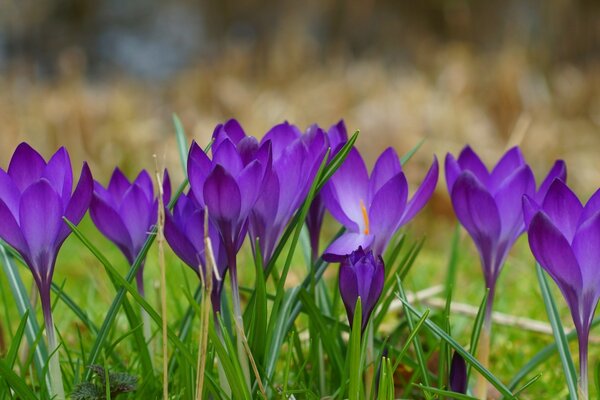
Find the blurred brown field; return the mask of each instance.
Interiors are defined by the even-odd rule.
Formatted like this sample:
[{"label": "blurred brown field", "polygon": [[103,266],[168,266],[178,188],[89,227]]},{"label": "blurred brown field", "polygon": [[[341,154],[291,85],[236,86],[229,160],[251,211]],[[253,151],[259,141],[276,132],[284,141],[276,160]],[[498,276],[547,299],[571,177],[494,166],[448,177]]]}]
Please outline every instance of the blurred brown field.
[{"label": "blurred brown field", "polygon": [[[358,145],[370,164],[385,147],[392,146],[404,154],[424,139],[424,143],[406,169],[410,182],[418,184],[435,153],[442,165],[446,152],[456,153],[468,143],[491,165],[509,146],[520,145],[539,179],[558,157],[567,160],[571,185],[585,198],[600,186],[600,74],[598,6],[591,2],[515,2],[482,4],[465,2],[424,2],[418,6],[384,1],[346,4],[338,1],[309,2],[302,8],[290,2],[271,9],[266,1],[248,1],[193,5],[184,1],[169,1],[165,7],[151,6],[149,13],[160,19],[173,14],[172,8],[189,13],[198,12],[204,24],[197,39],[211,50],[191,50],[187,61],[166,73],[153,76],[102,58],[90,38],[115,28],[106,13],[113,1],[86,7],[70,1],[56,1],[33,13],[33,2],[7,3],[9,12],[2,17],[7,51],[0,75],[0,166],[5,167],[15,146],[24,139],[47,155],[63,144],[69,150],[75,165],[88,160],[98,180],[106,181],[116,164],[133,175],[140,168],[154,169],[153,153],[165,161],[176,181],[182,178],[171,116],[175,112],[183,122],[188,137],[206,145],[216,124],[235,116],[250,134],[261,136],[274,124],[287,120],[304,128],[313,123],[328,127],[342,117],[351,131],[360,130]],[[426,213],[454,221],[442,175],[438,189]],[[166,29],[186,31],[186,21],[173,18]],[[434,218],[426,218],[416,229],[430,229]],[[328,34],[312,33],[326,26]],[[38,24],[33,33],[26,28]]]}]

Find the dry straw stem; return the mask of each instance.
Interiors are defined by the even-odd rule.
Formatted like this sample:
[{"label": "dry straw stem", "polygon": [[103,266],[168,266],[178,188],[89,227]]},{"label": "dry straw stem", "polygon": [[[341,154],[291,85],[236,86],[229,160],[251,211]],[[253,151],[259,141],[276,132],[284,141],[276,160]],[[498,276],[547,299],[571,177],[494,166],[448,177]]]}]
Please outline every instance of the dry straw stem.
[{"label": "dry straw stem", "polygon": [[[200,318],[200,331],[198,355],[196,389],[196,400],[202,399],[203,388],[204,384],[204,376],[206,364],[206,358],[208,342],[209,319],[212,306],[211,299],[212,285],[212,281],[213,268],[216,272],[216,264],[211,242],[208,231],[209,222],[208,219],[208,210],[206,210],[204,223],[205,229],[204,238],[206,265],[206,276],[203,272],[201,266],[198,266],[201,278],[201,283],[203,290]],[[218,273],[216,277],[220,280]]]},{"label": "dry straw stem", "polygon": [[237,332],[241,339],[242,344],[250,362],[256,379],[258,384],[259,389],[264,399],[267,399],[267,395],[262,383],[257,366],[254,359],[247,341],[247,338],[239,321],[235,318],[235,324]]},{"label": "dry straw stem", "polygon": [[163,183],[159,171],[157,157],[154,155],[156,166],[155,172],[158,189],[158,209],[157,232],[158,261],[161,275],[161,302],[162,324],[162,342],[163,364],[163,399],[166,400],[169,398],[168,378],[168,353],[167,332],[168,328],[167,323],[167,300],[166,271],[164,253],[164,229],[165,215],[163,199]]}]

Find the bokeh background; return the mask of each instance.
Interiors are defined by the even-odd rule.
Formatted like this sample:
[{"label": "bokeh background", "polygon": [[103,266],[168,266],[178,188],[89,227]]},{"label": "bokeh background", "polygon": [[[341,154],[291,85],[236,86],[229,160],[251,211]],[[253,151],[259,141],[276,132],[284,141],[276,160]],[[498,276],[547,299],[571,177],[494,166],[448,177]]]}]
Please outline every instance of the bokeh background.
[{"label": "bokeh background", "polygon": [[[116,164],[133,176],[142,168],[154,169],[153,153],[166,162],[176,183],[182,178],[172,120],[173,112],[181,118],[188,138],[206,144],[216,124],[235,116],[250,134],[262,136],[272,125],[287,120],[304,128],[313,123],[328,127],[343,117],[350,131],[361,129],[358,145],[370,165],[387,146],[393,146],[402,154],[425,141],[406,169],[411,184],[420,182],[435,153],[441,162],[448,151],[456,153],[468,143],[491,165],[511,145],[519,144],[540,180],[556,158],[567,160],[570,183],[585,200],[600,184],[600,2],[596,0],[427,0],[415,1],[381,0],[347,1],[335,0],[282,0],[156,1],[0,0],[0,167],[5,168],[16,145],[25,139],[47,156],[66,144],[76,167],[87,159],[97,179],[105,183]],[[417,239],[426,234],[427,241],[411,279],[410,288],[419,289],[443,282],[455,219],[448,199],[442,172],[436,195],[409,229]],[[510,296],[497,296],[497,310],[546,321],[525,238],[521,239],[500,281],[501,292],[510,288]],[[104,273],[74,240],[70,242],[57,270],[58,282],[68,276],[66,290],[78,297],[77,283],[91,278],[101,290],[90,289],[86,300],[97,319],[105,312],[98,302],[111,300]],[[552,337],[499,326],[495,342],[503,350],[491,361],[506,380],[544,345],[552,342]],[[463,234],[459,286],[455,299],[478,305],[484,290],[474,246]],[[552,371],[546,371],[536,391],[555,397],[563,385],[557,357]],[[457,317],[455,331],[467,338],[472,319]],[[560,309],[567,324],[572,324],[563,302]],[[157,280],[152,260],[146,270]],[[95,232],[89,220],[84,221],[86,231]],[[100,243],[103,249],[115,249],[107,241]]]}]

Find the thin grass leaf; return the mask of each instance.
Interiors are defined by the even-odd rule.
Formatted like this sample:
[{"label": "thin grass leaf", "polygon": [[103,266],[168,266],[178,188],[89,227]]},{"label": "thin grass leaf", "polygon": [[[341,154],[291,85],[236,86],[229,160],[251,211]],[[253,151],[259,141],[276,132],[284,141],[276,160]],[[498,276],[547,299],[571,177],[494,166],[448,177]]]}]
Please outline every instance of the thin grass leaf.
[{"label": "thin grass leaf", "polygon": [[548,317],[551,325],[565,377],[567,386],[572,399],[578,399],[576,370],[570,352],[568,344],[556,305],[554,298],[550,290],[545,274],[540,265],[536,262],[536,272],[542,295],[545,304]]},{"label": "thin grass leaf", "polygon": [[4,245],[0,242],[0,257],[2,266],[10,286],[11,291],[19,313],[21,317],[27,313],[29,317],[27,321],[25,332],[29,345],[33,351],[32,354],[33,359],[39,381],[45,381],[47,387],[50,387],[50,377],[43,374],[43,368],[48,358],[48,353],[46,345],[44,341],[39,339],[41,336],[41,331],[39,326],[35,317],[35,312],[32,307],[29,299],[29,295],[24,285],[18,272],[17,266],[9,255]]},{"label": "thin grass leaf", "polygon": [[438,389],[439,388],[430,387],[423,385],[417,385],[419,388],[427,392],[438,395],[455,399],[466,400],[477,400],[477,398],[473,397],[467,395],[446,390]]},{"label": "thin grass leaf", "polygon": [[184,129],[181,121],[178,116],[174,113],[172,116],[175,132],[177,143],[178,152],[183,174],[187,177],[187,166],[188,148],[187,141]]},{"label": "thin grass leaf", "polygon": [[[557,343],[551,343],[542,349],[527,363],[517,373],[510,382],[508,386],[511,390],[515,390],[516,388],[525,377],[535,370],[552,356],[554,355],[557,350]],[[577,332],[573,330],[566,335],[567,342],[577,339]],[[600,317],[596,317],[590,325],[590,329],[600,325]]]},{"label": "thin grass leaf", "polygon": [[[476,317],[474,321],[473,328],[471,332],[471,336],[469,344],[469,351],[473,354],[478,347],[479,339],[482,329],[485,317],[485,312],[488,296],[489,298],[489,289],[486,289],[484,296],[480,304]],[[471,373],[471,365],[469,364],[467,368],[467,383]]]},{"label": "thin grass leaf", "polygon": [[403,156],[401,157],[400,161],[402,166],[404,166],[420,148],[423,144],[425,142],[426,138],[424,138],[407,153]]},{"label": "thin grass leaf", "polygon": [[[415,336],[413,339],[413,343],[417,357],[419,368],[421,371],[421,375],[426,386],[429,386],[429,381],[426,361],[423,355],[423,350],[420,342]],[[402,285],[399,276],[396,276],[399,293],[399,297],[401,298],[403,302],[407,302],[406,296]],[[414,324],[411,313],[406,313],[405,312],[410,332],[414,330]]]},{"label": "thin grass leaf", "polygon": [[18,398],[28,400],[36,400],[37,396],[33,392],[28,386],[24,379],[18,376],[6,362],[2,359],[0,359],[0,375],[6,382],[15,393]]},{"label": "thin grass leaf", "polygon": [[398,368],[403,358],[411,344],[418,334],[423,326],[429,315],[430,311],[428,308],[423,314],[419,320],[414,326],[414,328],[410,331],[409,335],[404,344],[400,352],[398,353],[396,361],[393,366],[394,372]]},{"label": "thin grass leaf", "polygon": [[249,342],[251,345],[253,355],[259,364],[262,365],[264,358],[264,354],[266,346],[267,328],[268,319],[267,316],[267,292],[261,253],[259,243],[259,238],[257,238],[255,248],[255,298],[254,305],[250,319],[250,326],[253,327],[249,330]]},{"label": "thin grass leaf", "polygon": [[516,397],[522,393],[524,391],[530,386],[534,384],[542,375],[541,373],[535,376],[524,384],[521,388],[514,392],[515,397]]},{"label": "thin grass leaf", "polygon": [[361,341],[362,307],[360,297],[358,297],[356,304],[354,313],[355,317],[353,321],[352,328],[348,345],[348,373],[349,380],[348,395],[350,400],[360,400],[364,399],[364,390],[362,386],[363,380],[363,369],[361,353]]},{"label": "thin grass leaf", "polygon": [[[478,360],[476,359],[455,340],[446,334],[443,329],[442,329],[432,321],[429,319],[425,319],[425,324],[429,329],[433,333],[440,338],[445,341],[457,352],[464,358],[466,362],[472,365],[474,369],[484,376],[488,382],[489,382],[504,396],[513,400],[514,396],[510,389],[506,386],[488,370],[480,364]],[[399,297],[407,311],[415,315],[420,318],[423,315],[417,311],[413,306]]]},{"label": "thin grass leaf", "polygon": [[27,326],[27,322],[29,314],[29,310],[27,310],[23,316],[16,331],[11,339],[11,344],[9,350],[6,355],[6,362],[9,367],[13,368],[17,359],[19,347],[20,347],[25,330]]}]

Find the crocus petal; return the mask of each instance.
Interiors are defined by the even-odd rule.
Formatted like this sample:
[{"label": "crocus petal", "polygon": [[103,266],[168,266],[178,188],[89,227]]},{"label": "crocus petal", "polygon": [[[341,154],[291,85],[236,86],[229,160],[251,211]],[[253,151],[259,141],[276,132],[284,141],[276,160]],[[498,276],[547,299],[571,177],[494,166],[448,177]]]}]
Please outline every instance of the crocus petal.
[{"label": "crocus petal", "polygon": [[263,167],[259,162],[255,160],[246,167],[244,169],[237,178],[238,185],[241,197],[241,203],[240,214],[242,218],[245,218],[249,213],[256,202],[263,188],[263,180],[264,176]]},{"label": "crocus petal", "polygon": [[24,256],[28,254],[29,252],[28,246],[16,220],[8,206],[0,198],[0,222],[0,238],[18,251]]},{"label": "crocus petal", "polygon": [[70,198],[73,184],[73,175],[69,156],[65,148],[61,147],[52,157],[49,161],[44,171],[43,175],[51,184],[54,188],[57,194],[59,194],[63,202],[65,202]]},{"label": "crocus petal", "polygon": [[31,267],[37,270],[42,277],[50,278],[57,250],[54,245],[57,236],[62,223],[62,216],[63,208],[59,196],[54,190],[49,182],[45,178],[32,185],[23,192],[20,202],[20,218],[19,222],[23,236],[28,245],[30,255]]},{"label": "crocus petal", "polygon": [[204,260],[200,258],[196,249],[189,239],[177,226],[174,222],[172,215],[167,211],[165,215],[164,235],[171,248],[179,258],[197,273],[199,273],[199,268]]},{"label": "crocus petal", "polygon": [[100,232],[119,247],[119,248],[125,255],[129,262],[133,261],[136,255],[130,253],[133,247],[133,243],[130,235],[125,225],[117,211],[115,210],[100,198],[94,194],[90,207],[90,217]]},{"label": "crocus petal", "polygon": [[0,169],[0,199],[10,211],[13,216],[17,219],[19,214],[18,213],[19,205],[20,191],[14,183],[12,179],[7,173]]},{"label": "crocus petal", "polygon": [[369,184],[369,193],[373,195],[388,181],[401,172],[403,171],[397,154],[394,149],[390,147],[385,150],[378,158],[373,168]]},{"label": "crocus petal", "polygon": [[352,320],[358,296],[358,286],[355,273],[352,267],[346,263],[342,263],[339,272],[339,290],[347,312],[350,323],[352,326]]},{"label": "crocus petal", "polygon": [[466,394],[468,385],[468,378],[466,364],[464,360],[460,354],[455,351],[452,358],[449,376],[449,384],[450,388],[453,392],[458,393]]},{"label": "crocus petal", "polygon": [[556,227],[564,236],[569,243],[571,243],[575,234],[583,209],[582,205],[577,197],[565,183],[559,179],[555,179],[549,189],[542,205],[544,211]]},{"label": "crocus petal", "polygon": [[20,143],[16,149],[11,159],[7,172],[20,191],[22,192],[29,186],[39,179],[42,175],[47,164],[39,153],[26,143]]},{"label": "crocus petal", "polygon": [[328,182],[321,191],[319,195],[323,203],[323,204],[335,219],[350,231],[357,232],[359,231],[359,223],[362,223],[362,218],[356,221],[351,220],[342,209],[340,205],[340,201],[334,187]]},{"label": "crocus petal", "polygon": [[486,167],[476,153],[472,150],[470,146],[466,146],[461,152],[458,159],[458,163],[462,171],[467,170],[471,172],[479,181],[483,185],[487,187],[488,182],[489,178],[489,173]]},{"label": "crocus petal", "polygon": [[245,165],[249,164],[253,160],[254,160],[259,149],[259,143],[257,139],[253,137],[247,136],[240,141],[236,146],[237,151],[241,158],[243,164]]},{"label": "crocus petal", "polygon": [[538,204],[542,204],[545,197],[552,183],[555,179],[559,179],[566,183],[567,177],[567,171],[565,162],[562,160],[557,160],[542,183],[537,191],[535,199]]},{"label": "crocus petal", "polygon": [[241,193],[236,181],[222,166],[217,165],[212,172],[206,179],[204,186],[204,197],[210,218],[233,221],[239,217],[241,206]]},{"label": "crocus petal", "polygon": [[451,193],[455,182],[457,178],[460,174],[462,170],[458,163],[455,159],[453,155],[447,152],[445,159],[445,176],[447,187],[448,193]]},{"label": "crocus petal", "polygon": [[128,179],[118,167],[113,171],[113,173],[108,184],[107,189],[116,205],[120,204],[125,193],[131,185],[130,181]]},{"label": "crocus petal", "polygon": [[600,262],[600,212],[597,213],[586,220],[578,229],[574,237],[572,244],[572,248],[580,268],[583,281],[585,286],[595,288],[595,293],[600,293],[600,274],[598,269]]},{"label": "crocus petal", "polygon": [[337,124],[331,126],[327,132],[327,136],[329,143],[329,145],[333,152],[337,148],[339,148],[341,144],[347,142],[348,138],[346,126],[344,121],[340,120]]},{"label": "crocus petal", "polygon": [[526,164],[513,171],[513,174],[503,179],[494,197],[495,202],[498,208],[499,215],[502,215],[502,223],[501,237],[505,240],[513,240],[520,235],[524,229],[522,209],[523,195],[533,196],[535,193],[535,179],[531,170]]},{"label": "crocus petal", "polygon": [[534,216],[542,207],[534,201],[530,196],[524,195],[523,198],[523,214],[526,230],[528,228]]},{"label": "crocus petal", "polygon": [[405,212],[401,220],[400,225],[404,225],[414,217],[425,205],[432,195],[437,184],[439,172],[438,159],[434,156],[433,162],[430,168],[417,191],[414,194],[406,206]]},{"label": "crocus petal", "polygon": [[495,194],[498,188],[503,184],[504,180],[510,177],[514,172],[516,170],[526,163],[519,147],[513,147],[505,153],[495,166],[490,175],[490,179],[488,186],[491,192]]},{"label": "crocus petal", "polygon": [[134,185],[138,185],[146,196],[148,202],[153,201],[154,195],[153,184],[152,179],[149,174],[146,170],[142,170],[138,175],[132,184]]},{"label": "crocus petal", "polygon": [[366,316],[368,318],[378,301],[383,289],[385,277],[385,271],[383,267],[383,262],[379,256],[378,260],[373,262],[375,267],[371,281],[371,285],[366,299],[367,308],[364,310],[368,312]]},{"label": "crocus petal", "polygon": [[375,194],[369,209],[369,227],[361,226],[365,233],[371,233],[377,236],[383,235],[386,243],[397,227],[403,215],[406,204],[408,193],[408,185],[405,177],[403,173],[399,173],[384,184],[379,191]]},{"label": "crocus petal", "polygon": [[573,251],[566,238],[552,222],[549,217],[545,212],[541,211],[536,213],[532,220],[528,230],[528,235],[530,247],[533,254],[538,261],[557,283],[563,291],[575,290],[575,293],[582,288],[582,278],[577,260]]},{"label": "crocus petal", "polygon": [[136,185],[132,185],[128,191],[124,195],[123,200],[118,210],[118,212],[130,235],[133,245],[133,256],[137,258],[137,253],[142,247],[149,233],[151,226],[157,222],[152,220],[152,212],[154,204],[149,202],[143,189]]},{"label": "crocus petal", "polygon": [[171,199],[171,184],[169,175],[167,169],[165,169],[163,173],[162,190],[163,188],[163,203],[165,206],[168,205]]},{"label": "crocus petal", "polygon": [[580,225],[595,214],[600,211],[600,189],[598,189],[589,199],[584,207],[584,208],[579,220],[578,225]]},{"label": "crocus petal", "polygon": [[487,269],[493,268],[492,262],[494,249],[500,235],[501,227],[499,212],[493,198],[470,171],[464,171],[457,179],[452,190],[451,197],[455,212],[458,219],[472,237],[480,252],[483,261],[484,273],[488,275],[494,272]]},{"label": "crocus petal", "polygon": [[[86,213],[91,203],[93,192],[93,179],[88,164],[84,163],[80,174],[80,178],[74,191],[68,203],[64,212],[65,218],[74,224],[78,224]],[[57,237],[57,247],[64,241],[71,231],[67,224],[63,222],[61,228],[59,235]]]},{"label": "crocus petal", "polygon": [[241,172],[244,167],[242,160],[234,144],[229,140],[224,140],[220,145],[213,153],[213,163],[223,166],[231,175],[236,176]]},{"label": "crocus petal", "polygon": [[267,132],[261,141],[263,143],[267,140],[271,140],[272,145],[273,157],[275,160],[281,157],[285,149],[295,141],[295,140],[300,138],[302,133],[296,126],[292,125],[285,121],[285,122],[274,126]]},{"label": "crocus petal", "polygon": [[357,150],[353,147],[350,151],[345,161],[331,178],[328,185],[331,185],[340,208],[347,218],[357,223],[363,220],[363,212],[362,207],[368,205],[368,191],[369,179],[366,167],[362,158]]},{"label": "crocus petal", "polygon": [[333,242],[329,246],[324,252],[323,259],[329,262],[334,262],[341,261],[342,258],[351,253],[360,247],[369,248],[374,238],[373,235],[367,235],[360,233],[346,232]]},{"label": "crocus petal", "polygon": [[203,189],[205,181],[213,166],[211,161],[201,148],[194,142],[192,142],[188,156],[187,171],[188,177],[192,191],[198,203],[202,205],[204,204]]}]

